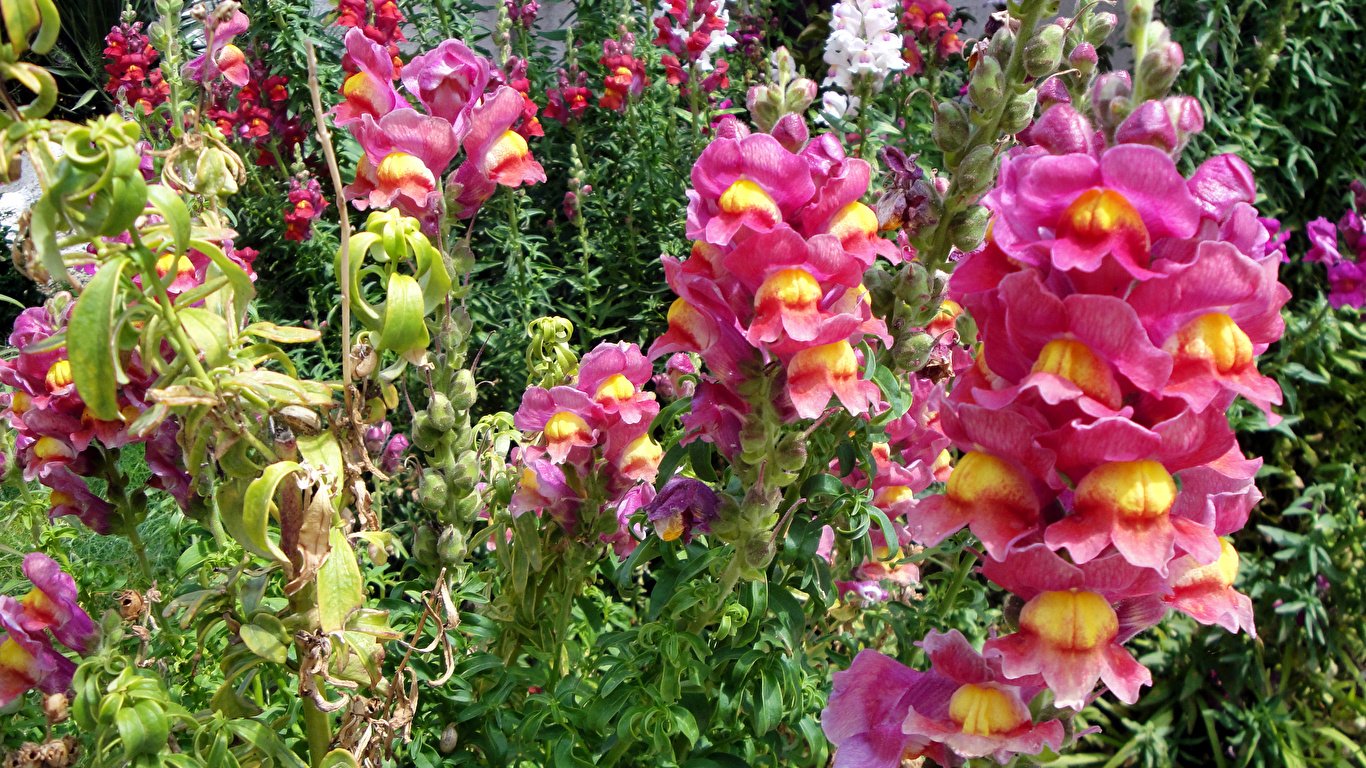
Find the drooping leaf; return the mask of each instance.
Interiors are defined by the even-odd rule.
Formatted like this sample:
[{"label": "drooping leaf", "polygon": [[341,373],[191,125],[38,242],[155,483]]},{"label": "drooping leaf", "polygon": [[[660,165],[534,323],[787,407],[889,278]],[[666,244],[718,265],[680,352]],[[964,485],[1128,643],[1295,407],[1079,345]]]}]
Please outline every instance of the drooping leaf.
[{"label": "drooping leaf", "polygon": [[121,275],[130,262],[128,255],[120,254],[107,262],[84,289],[73,310],[68,327],[68,351],[71,362],[73,380],[80,395],[93,415],[102,420],[113,421],[119,418],[117,386],[118,380],[118,360],[113,335],[115,313],[119,306]]},{"label": "drooping leaf", "polygon": [[317,597],[320,628],[327,633],[342,630],[350,613],[364,603],[362,579],[354,552],[344,534],[337,528],[331,528],[329,541],[331,552],[317,572]]}]

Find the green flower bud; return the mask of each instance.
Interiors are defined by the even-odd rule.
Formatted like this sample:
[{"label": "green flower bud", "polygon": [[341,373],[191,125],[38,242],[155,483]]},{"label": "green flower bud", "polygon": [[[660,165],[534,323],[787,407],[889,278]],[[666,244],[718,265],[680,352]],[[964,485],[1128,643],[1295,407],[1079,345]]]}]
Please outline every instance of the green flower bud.
[{"label": "green flower bud", "polygon": [[454,515],[455,519],[466,524],[473,523],[478,517],[483,500],[482,495],[477,491],[473,490],[456,499],[450,510]]},{"label": "green flower bud", "polygon": [[898,369],[908,371],[917,371],[924,367],[934,346],[934,338],[927,333],[918,332],[912,334],[896,343],[892,350],[893,362]]},{"label": "green flower bud", "polygon": [[1024,50],[1024,63],[1026,72],[1032,77],[1042,78],[1056,71],[1061,60],[1065,33],[1064,28],[1055,23],[1042,27],[1029,41]]},{"label": "green flower bud", "polygon": [[965,253],[969,253],[978,249],[984,240],[986,230],[991,218],[991,212],[982,205],[974,205],[954,216],[950,226],[949,234],[951,242],[955,248]]},{"label": "green flower bud", "polygon": [[918,304],[928,298],[929,292],[929,274],[923,265],[918,261],[911,261],[904,264],[896,276],[895,294],[896,298],[907,304]]},{"label": "green flower bud", "polygon": [[788,472],[797,472],[805,466],[807,459],[806,439],[802,433],[792,432],[783,436],[777,445],[776,460],[779,468]]},{"label": "green flower bud", "polygon": [[784,111],[788,114],[803,114],[814,101],[818,93],[818,88],[814,81],[804,78],[797,78],[789,83],[785,92],[783,100]]},{"label": "green flower bud", "polygon": [[945,153],[959,153],[966,147],[969,136],[969,119],[963,108],[953,101],[943,100],[936,107],[931,136],[936,146]]},{"label": "green flower bud", "polygon": [[450,404],[456,411],[467,411],[475,404],[477,397],[477,387],[472,372],[467,369],[457,371],[451,386]]},{"label": "green flower bud", "polygon": [[985,112],[995,107],[1003,97],[1006,85],[1005,76],[997,59],[989,55],[984,55],[971,75],[968,90],[968,97],[977,108]]},{"label": "green flower bud", "polygon": [[460,453],[447,475],[447,479],[452,489],[458,493],[466,494],[473,489],[479,477],[479,467],[476,452],[467,450]]},{"label": "green flower bud", "polygon": [[431,452],[435,450],[438,440],[442,433],[438,432],[432,427],[430,416],[426,410],[421,410],[414,413],[413,420],[413,426],[410,435],[414,446],[425,452]]},{"label": "green flower bud", "polygon": [[746,97],[746,106],[756,127],[762,132],[767,133],[771,131],[774,125],[783,114],[783,92],[778,88],[765,85],[753,85],[748,91]]},{"label": "green flower bud", "polygon": [[894,275],[888,271],[874,267],[866,272],[864,276],[864,285],[868,289],[870,305],[874,316],[885,318],[891,311],[893,302],[895,298],[893,291],[895,286]]},{"label": "green flower bud", "polygon": [[1004,25],[995,32],[988,44],[986,52],[986,56],[993,58],[1000,62],[1009,60],[1012,54],[1016,39],[1016,35],[1009,25]]},{"label": "green flower bud", "polygon": [[432,397],[428,406],[431,427],[440,432],[448,432],[454,427],[456,414],[451,402],[444,393],[436,392]]},{"label": "green flower bud", "polygon": [[1091,17],[1091,24],[1085,36],[1085,41],[1096,47],[1102,46],[1118,24],[1118,18],[1113,12],[1094,13]]},{"label": "green flower bud", "polygon": [[206,197],[234,195],[238,190],[237,180],[230,167],[230,161],[223,151],[213,146],[207,146],[201,152],[196,163],[193,193]]},{"label": "green flower bud", "polygon": [[[1166,41],[1149,50],[1143,58],[1138,68],[1145,95],[1154,98],[1160,98],[1166,95],[1179,74],[1184,62],[1184,56],[1181,46],[1174,42]],[[1162,37],[1166,37],[1165,28]]]},{"label": "green flower bud", "polygon": [[449,526],[444,529],[437,542],[436,546],[438,558],[443,566],[453,567],[462,563],[468,552],[466,537],[459,527]]},{"label": "green flower bud", "polygon": [[754,570],[761,570],[766,568],[776,553],[776,542],[773,537],[762,535],[746,543],[744,550],[745,565]]},{"label": "green flower bud", "polygon": [[1000,126],[1003,132],[1009,134],[1017,133],[1029,126],[1033,119],[1038,93],[1034,88],[1013,97],[1004,112]]},{"label": "green flower bud", "polygon": [[984,144],[973,149],[963,160],[957,170],[960,196],[968,200],[975,201],[994,184],[997,170],[997,157],[994,147]]},{"label": "green flower bud", "polygon": [[419,490],[419,501],[424,508],[430,511],[437,511],[446,505],[448,495],[447,482],[440,470],[430,468],[424,471]]},{"label": "green flower bud", "polygon": [[958,315],[955,319],[955,331],[959,344],[968,345],[975,343],[977,336],[977,326],[970,314],[963,312]]},{"label": "green flower bud", "polygon": [[429,525],[419,525],[416,531],[414,545],[414,554],[417,560],[424,565],[435,566],[439,562],[437,550],[437,542],[438,538],[436,533]]}]

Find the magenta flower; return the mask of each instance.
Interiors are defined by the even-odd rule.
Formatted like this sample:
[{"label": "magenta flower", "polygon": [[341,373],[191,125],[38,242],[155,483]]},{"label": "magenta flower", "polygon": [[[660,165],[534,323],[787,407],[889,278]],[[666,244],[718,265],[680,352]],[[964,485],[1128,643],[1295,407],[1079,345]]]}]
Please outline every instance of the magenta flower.
[{"label": "magenta flower", "polygon": [[836,593],[847,603],[856,606],[868,606],[883,602],[891,598],[891,594],[876,580],[850,581],[835,580],[834,584]]},{"label": "magenta flower", "polygon": [[1337,227],[1325,217],[1318,217],[1306,225],[1306,233],[1312,246],[1305,257],[1306,261],[1323,263],[1327,266],[1333,266],[1344,260],[1338,249]]},{"label": "magenta flower", "polygon": [[188,510],[193,491],[191,475],[183,468],[183,457],[185,453],[178,443],[179,426],[174,420],[168,419],[161,424],[150,440],[146,443],[145,458],[154,475],[149,481],[149,485],[161,489],[174,497],[182,510]]},{"label": "magenta flower", "polygon": [[65,657],[53,650],[44,635],[33,636],[22,628],[23,606],[12,597],[0,596],[0,659],[0,706],[5,706],[31,689],[37,688],[45,693],[60,693],[69,690],[76,666]]},{"label": "magenta flower", "polygon": [[483,95],[490,81],[491,63],[485,58],[475,53],[459,40],[447,39],[431,51],[415,57],[404,67],[402,77],[405,88],[415,95],[430,115],[447,120],[455,129],[457,141],[462,141],[470,126],[469,108]]},{"label": "magenta flower", "polygon": [[610,534],[600,534],[600,540],[611,545],[617,557],[627,557],[647,535],[639,524],[632,524],[630,518],[638,510],[647,506],[655,497],[656,493],[652,484],[647,482],[634,486],[626,492],[615,508],[618,527],[616,531]]},{"label": "magenta flower", "polygon": [[902,725],[913,704],[948,700],[956,688],[954,681],[936,674],[915,671],[874,650],[866,649],[859,652],[848,669],[833,674],[833,689],[821,716],[822,730],[836,749],[832,768],[900,768],[903,758],[930,757],[942,765],[951,764],[943,746],[926,737],[903,733]]},{"label": "magenta flower", "polygon": [[663,541],[672,541],[681,537],[684,544],[690,543],[696,533],[710,533],[710,523],[718,518],[717,510],[720,500],[716,493],[701,480],[680,476],[676,476],[669,479],[655,497],[646,506],[647,518]]},{"label": "magenta flower", "polygon": [[403,456],[410,444],[409,440],[404,434],[394,434],[384,446],[379,465],[380,470],[391,475],[396,474],[402,466]]},{"label": "magenta flower", "polygon": [[750,404],[728,387],[712,378],[704,376],[696,383],[689,408],[680,414],[685,436],[679,440],[682,445],[697,440],[714,444],[720,452],[730,460],[734,460],[740,450],[740,430],[751,409]]},{"label": "magenta flower", "polygon": [[896,263],[900,253],[894,244],[878,236],[879,225],[876,213],[858,200],[867,192],[871,174],[871,166],[865,160],[843,157],[843,149],[829,148],[823,158],[829,165],[820,164],[819,170],[813,168],[813,177],[817,186],[813,199],[801,212],[802,233],[809,237],[819,234],[831,234],[838,238],[845,250],[858,257],[864,268],[870,267],[878,254]]},{"label": "magenta flower", "polygon": [[1359,263],[1346,261],[1328,266],[1327,273],[1330,289],[1328,300],[1335,309],[1345,306],[1360,308],[1366,305],[1366,267]]},{"label": "magenta flower", "polygon": [[786,392],[800,418],[815,419],[824,412],[833,396],[853,415],[865,414],[877,407],[881,401],[880,392],[876,384],[859,376],[860,365],[859,355],[846,339],[832,343],[803,349],[792,356],[786,367],[787,379]]},{"label": "magenta flower", "polygon": [[363,115],[355,132],[366,155],[358,165],[356,181],[345,189],[346,197],[362,210],[397,207],[406,215],[423,220],[430,218],[441,198],[440,179],[459,149],[452,126],[443,118],[424,116],[407,106],[385,114],[377,121],[368,114]]},{"label": "magenta flower", "polygon": [[572,387],[558,386],[549,390],[539,387],[528,388],[524,394],[521,405],[514,417],[515,428],[528,432],[542,432],[546,441],[548,454],[555,464],[564,463],[576,448],[590,448],[598,444],[605,415],[602,408],[587,395]]},{"label": "magenta flower", "polygon": [[773,137],[766,134],[755,134],[739,139],[719,139],[710,143],[693,166],[692,175],[693,189],[688,191],[687,237],[727,246],[743,232],[767,232],[772,230],[810,200],[815,191],[809,168],[802,158],[784,149]]},{"label": "magenta flower", "polygon": [[[377,121],[396,109],[411,107],[393,85],[394,73],[394,60],[384,48],[368,38],[360,28],[352,28],[345,36],[346,53],[359,70],[347,78],[342,87],[343,101],[333,109],[334,123],[340,127],[359,122],[366,115]],[[409,89],[418,92],[413,86],[409,84]],[[408,77],[405,71],[405,84]]]},{"label": "magenta flower", "polygon": [[588,395],[609,415],[618,414],[624,423],[633,424],[640,422],[650,408],[646,403],[654,403],[650,418],[659,410],[652,393],[644,392],[640,388],[650,380],[652,369],[650,362],[635,344],[623,342],[613,343],[604,342],[581,359],[576,388]]},{"label": "magenta flower", "polygon": [[226,22],[217,24],[213,28],[212,48],[186,63],[185,72],[188,78],[200,82],[206,87],[213,83],[220,75],[239,88],[247,85],[251,78],[250,69],[241,50],[232,43],[234,37],[246,31],[250,24],[248,17],[239,10]]},{"label": "magenta flower", "polygon": [[544,512],[558,521],[567,529],[572,529],[576,519],[576,513],[582,497],[568,485],[565,474],[557,465],[543,459],[533,459],[526,462],[521,475],[519,485],[510,502],[509,509],[515,517],[529,511]]},{"label": "magenta flower", "polygon": [[1189,555],[1180,556],[1171,563],[1169,581],[1170,595],[1165,597],[1167,604],[1206,625],[1218,625],[1233,633],[1244,630],[1255,639],[1256,633],[1251,599],[1233,588],[1239,565],[1239,554],[1227,540],[1221,540],[1221,554],[1215,562],[1203,565]]},{"label": "magenta flower", "polygon": [[45,554],[34,552],[25,556],[22,567],[25,575],[35,586],[21,601],[22,611],[20,623],[23,630],[31,635],[38,635],[45,629],[51,630],[56,639],[73,650],[83,653],[89,650],[97,635],[93,622],[77,601],[77,590],[73,578],[60,570],[60,566]]},{"label": "magenta flower", "polygon": [[43,479],[43,483],[51,489],[49,500],[51,507],[49,516],[54,519],[62,516],[71,515],[76,517],[94,532],[107,535],[111,530],[110,516],[114,511],[112,505],[91,493],[84,479],[68,469],[64,468],[52,473]]}]

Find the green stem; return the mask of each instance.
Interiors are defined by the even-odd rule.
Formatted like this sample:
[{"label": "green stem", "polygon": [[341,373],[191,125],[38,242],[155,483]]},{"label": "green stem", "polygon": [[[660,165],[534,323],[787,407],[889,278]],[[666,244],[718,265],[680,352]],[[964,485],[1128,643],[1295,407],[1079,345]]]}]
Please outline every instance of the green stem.
[{"label": "green stem", "polygon": [[131,231],[143,279],[143,290],[146,294],[148,286],[155,286],[157,303],[164,321],[167,323],[175,350],[184,357],[197,378],[207,386],[211,386],[211,381],[199,360],[197,349],[184,332],[173,304],[165,285],[157,274],[155,257],[141,242],[136,231]]},{"label": "green stem", "polygon": [[512,264],[516,272],[516,287],[522,326],[524,330],[529,327],[527,287],[527,268],[524,260],[519,236],[520,230],[520,225],[515,194],[510,191],[505,196],[509,229],[509,239],[512,250]]},{"label": "green stem", "polygon": [[953,575],[947,588],[945,596],[941,602],[939,613],[940,617],[947,617],[954,608],[963,584],[970,571],[975,558],[971,556],[965,556],[961,550],[957,556],[958,558]]},{"label": "green stem", "polygon": [[130,522],[127,527],[126,535],[131,545],[138,562],[140,569],[147,580],[149,585],[153,578],[151,567],[145,552],[146,547],[139,534],[136,525]]},{"label": "green stem", "polygon": [[[311,699],[304,698],[302,705],[302,710],[309,751],[310,764],[316,768],[320,765],[331,744],[332,738],[331,722],[328,714],[318,709]],[[315,676],[318,687],[321,689],[323,682],[321,678]]]}]

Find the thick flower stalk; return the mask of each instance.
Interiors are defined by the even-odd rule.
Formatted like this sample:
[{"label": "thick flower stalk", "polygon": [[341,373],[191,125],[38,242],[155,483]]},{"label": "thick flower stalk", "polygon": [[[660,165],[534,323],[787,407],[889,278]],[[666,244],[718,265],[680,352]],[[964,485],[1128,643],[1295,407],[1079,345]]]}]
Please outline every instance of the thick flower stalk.
[{"label": "thick flower stalk", "polygon": [[[1001,685],[1021,686],[1020,703],[1047,687],[1055,707],[1082,710],[1102,685],[1129,704],[1152,677],[1123,644],[1174,608],[1204,623],[1254,633],[1250,601],[1234,589],[1239,555],[1226,537],[1242,528],[1260,495],[1252,480],[1262,461],[1243,457],[1224,413],[1239,395],[1261,408],[1273,425],[1281,389],[1257,371],[1256,358],[1284,332],[1280,309],[1290,294],[1278,281],[1279,245],[1253,207],[1256,191],[1245,163],[1230,154],[1209,159],[1187,179],[1178,173],[1172,154],[1179,152],[1181,125],[1202,125],[1198,106],[1181,98],[1139,103],[1103,142],[1105,111],[1093,100],[1090,118],[1061,102],[1050,104],[1028,133],[1033,144],[1008,153],[997,186],[984,199],[995,220],[985,246],[956,265],[947,294],[977,321],[982,343],[974,363],[935,404],[943,431],[960,453],[942,493],[908,502],[909,538],[930,548],[967,526],[986,550],[981,573],[1024,603],[1012,632],[987,640],[983,653]],[[1029,724],[1028,714],[1009,697],[977,693],[950,703],[941,729],[913,701],[894,704],[904,738],[923,738],[962,757],[1038,753],[1047,740],[995,749],[960,737],[970,731],[999,737]],[[854,736],[830,725],[846,718],[857,697],[833,698],[825,717],[832,740]]]}]

